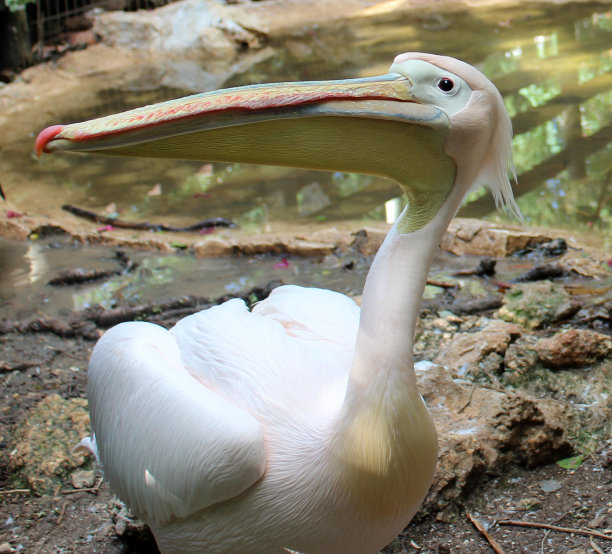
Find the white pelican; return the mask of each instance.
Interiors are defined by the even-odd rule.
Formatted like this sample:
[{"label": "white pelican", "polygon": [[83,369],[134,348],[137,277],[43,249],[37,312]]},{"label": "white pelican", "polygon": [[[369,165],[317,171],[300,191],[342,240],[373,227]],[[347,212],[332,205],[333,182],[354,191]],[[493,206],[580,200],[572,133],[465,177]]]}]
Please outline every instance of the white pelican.
[{"label": "white pelican", "polygon": [[374,553],[391,541],[413,517],[428,490],[436,465],[437,439],[433,422],[416,386],[412,351],[415,322],[433,253],[467,190],[486,183],[499,202],[515,209],[508,172],[511,156],[511,124],[499,92],[476,68],[452,58],[420,53],[398,55],[386,76],[340,81],[257,85],[191,96],[87,122],[46,128],[37,138],[37,152],[63,150],[215,161],[237,161],[381,175],[397,180],[410,203],[391,230],[372,264],[364,289],[361,309],[348,297],[326,290],[283,285],[251,310],[238,299],[182,319],[171,331],[143,322],[124,323],[108,331],[97,344],[90,360],[88,389],[93,435],[89,445],[97,452],[110,486],[152,529],[162,553],[273,553],[344,554]]}]

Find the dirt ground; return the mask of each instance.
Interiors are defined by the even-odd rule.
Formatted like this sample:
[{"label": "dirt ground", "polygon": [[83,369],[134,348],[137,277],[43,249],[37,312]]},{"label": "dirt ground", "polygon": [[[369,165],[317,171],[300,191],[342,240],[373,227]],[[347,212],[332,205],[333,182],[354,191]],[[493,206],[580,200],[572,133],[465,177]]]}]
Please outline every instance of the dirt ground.
[{"label": "dirt ground", "polygon": [[[151,537],[140,528],[131,528],[122,517],[120,506],[104,482],[85,491],[75,489],[69,475],[60,481],[54,494],[36,496],[16,489],[19,485],[9,477],[10,432],[40,400],[55,393],[66,399],[85,397],[87,360],[94,342],[80,338],[63,338],[47,333],[10,334],[0,336],[2,355],[2,406],[0,416],[0,552],[18,551],[36,553],[154,553],[156,549]],[[443,519],[425,511],[419,514],[403,536],[398,537],[385,551],[389,553],[410,552],[433,553],[487,553],[493,550],[469,519],[470,515],[488,525],[489,533],[507,553],[555,553],[612,552],[612,541],[575,532],[509,526],[496,523],[505,520],[520,520],[577,529],[592,529],[600,533],[612,526],[612,442],[591,455],[574,471],[554,465],[529,469],[512,467],[502,476],[483,476],[471,494],[457,503]]]}]

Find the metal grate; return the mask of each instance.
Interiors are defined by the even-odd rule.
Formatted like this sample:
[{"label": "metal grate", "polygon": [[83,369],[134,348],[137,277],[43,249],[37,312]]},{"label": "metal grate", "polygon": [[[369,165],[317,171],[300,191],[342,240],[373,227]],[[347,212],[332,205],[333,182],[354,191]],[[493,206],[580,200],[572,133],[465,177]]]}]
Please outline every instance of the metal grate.
[{"label": "metal grate", "polygon": [[57,41],[63,34],[73,31],[83,30],[80,16],[96,7],[108,10],[117,10],[134,11],[142,9],[151,9],[169,3],[174,0],[36,0],[34,12],[29,14],[34,40],[47,44]]}]

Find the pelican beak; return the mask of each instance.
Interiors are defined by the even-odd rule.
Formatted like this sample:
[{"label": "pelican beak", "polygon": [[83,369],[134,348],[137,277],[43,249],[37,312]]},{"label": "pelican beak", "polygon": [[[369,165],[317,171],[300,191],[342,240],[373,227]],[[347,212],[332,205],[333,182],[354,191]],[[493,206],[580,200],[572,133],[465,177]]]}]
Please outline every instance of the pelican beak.
[{"label": "pelican beak", "polygon": [[[455,176],[454,161],[443,152],[449,124],[448,116],[439,108],[419,102],[413,92],[413,84],[409,77],[394,72],[383,76],[359,79],[253,85],[200,94],[160,103],[81,123],[48,127],[40,133],[36,141],[37,155],[63,150],[112,155],[249,163],[379,175],[390,178],[403,185],[410,184],[423,185],[445,181],[444,198]],[[421,202],[428,201],[429,192]]]}]

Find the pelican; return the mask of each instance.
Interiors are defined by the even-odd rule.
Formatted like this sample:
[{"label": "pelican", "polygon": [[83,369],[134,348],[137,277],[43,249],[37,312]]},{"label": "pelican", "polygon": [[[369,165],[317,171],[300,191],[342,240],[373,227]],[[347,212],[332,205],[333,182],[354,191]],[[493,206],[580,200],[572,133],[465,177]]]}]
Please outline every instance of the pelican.
[{"label": "pelican", "polygon": [[37,153],[65,150],[103,154],[256,163],[381,175],[396,181],[410,202],[390,231],[369,270],[360,308],[349,297],[327,290],[282,285],[250,310],[239,298],[182,319],[171,331],[145,322],[123,323],[107,331],[94,348],[89,366],[88,391],[93,436],[85,442],[97,455],[112,489],[150,526],[162,553],[248,553],[374,554],[400,533],[421,505],[433,477],[437,455],[437,436],[433,421],[417,389],[412,353],[415,324],[428,271],[437,245],[468,190],[487,184],[500,205],[516,210],[508,173],[511,162],[511,124],[498,90],[476,68],[453,58],[422,53],[406,53],[396,57],[387,75],[369,78],[249,86],[199,94],[81,123],[48,127],[36,141]]}]

